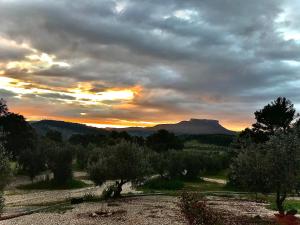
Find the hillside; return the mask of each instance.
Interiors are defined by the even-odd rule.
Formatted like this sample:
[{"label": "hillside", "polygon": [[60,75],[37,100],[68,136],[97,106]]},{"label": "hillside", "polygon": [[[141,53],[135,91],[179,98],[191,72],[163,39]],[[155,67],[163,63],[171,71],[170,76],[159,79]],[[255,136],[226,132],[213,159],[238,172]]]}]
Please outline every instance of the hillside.
[{"label": "hillside", "polygon": [[61,132],[64,138],[69,138],[71,135],[76,134],[107,134],[108,132],[104,129],[103,129],[87,126],[83,124],[74,123],[62,121],[48,120],[40,120],[42,121],[31,122],[31,125],[36,129],[38,133],[43,134],[50,130],[55,130]]},{"label": "hillside", "polygon": [[191,119],[188,121],[182,121],[178,123],[172,124],[160,124],[153,127],[146,128],[142,128],[134,127],[118,129],[119,130],[124,130],[131,134],[132,135],[142,136],[146,136],[158,130],[163,129],[167,130],[176,134],[181,135],[185,134],[188,135],[211,134],[222,134],[233,135],[236,133],[233,131],[231,131],[227,129],[220,125],[218,120],[198,119]]},{"label": "hillside", "polygon": [[160,124],[153,127],[143,128],[137,127],[121,128],[107,129],[103,129],[87,126],[83,124],[74,123],[61,121],[49,120],[43,120],[36,122],[32,122],[31,124],[39,133],[43,134],[49,130],[56,130],[62,133],[64,137],[69,137],[73,134],[107,134],[108,130],[122,131],[126,131],[130,134],[134,136],[147,136],[156,131],[161,129],[165,129],[178,135],[188,135],[211,134],[223,134],[232,135],[236,133],[229,130],[220,125],[217,120],[197,119],[192,119],[188,121],[182,121],[178,123],[174,124]]}]

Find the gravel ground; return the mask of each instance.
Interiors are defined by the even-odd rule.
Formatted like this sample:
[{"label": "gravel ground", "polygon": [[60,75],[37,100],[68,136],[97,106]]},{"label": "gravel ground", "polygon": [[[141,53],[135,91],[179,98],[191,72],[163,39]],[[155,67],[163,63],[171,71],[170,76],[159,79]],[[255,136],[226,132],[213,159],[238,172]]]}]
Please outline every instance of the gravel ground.
[{"label": "gravel ground", "polygon": [[129,225],[183,225],[187,223],[184,220],[178,207],[178,198],[162,196],[148,196],[146,197],[139,197],[122,199],[106,203],[86,203],[77,205],[71,210],[69,210],[64,213],[49,213],[38,213],[17,218],[0,222],[0,225],[77,225],[120,225],[124,224]]},{"label": "gravel ground", "polygon": [[210,197],[207,202],[209,206],[216,209],[220,211],[229,212],[237,216],[246,216],[253,217],[258,215],[261,217],[266,218],[273,217],[275,212],[270,210],[266,208],[267,204],[265,203],[259,203],[251,201],[239,200],[225,198],[215,197]]}]

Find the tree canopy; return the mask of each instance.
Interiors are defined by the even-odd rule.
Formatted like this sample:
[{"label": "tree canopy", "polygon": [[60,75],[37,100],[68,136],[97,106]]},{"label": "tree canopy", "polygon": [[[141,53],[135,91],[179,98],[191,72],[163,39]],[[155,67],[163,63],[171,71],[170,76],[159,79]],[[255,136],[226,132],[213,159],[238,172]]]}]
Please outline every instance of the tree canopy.
[{"label": "tree canopy", "polygon": [[147,138],[146,142],[147,146],[157,152],[164,152],[172,149],[175,150],[179,150],[183,149],[183,143],[180,139],[180,138],[175,135],[175,134],[168,131],[162,129],[151,135]]},{"label": "tree canopy", "polygon": [[113,146],[108,146],[104,147],[96,148],[92,154],[89,160],[89,165],[88,170],[91,178],[95,183],[99,185],[108,180],[116,180],[116,189],[114,192],[114,197],[119,196],[122,190],[122,186],[126,183],[130,181],[135,182],[141,179],[148,174],[149,170],[149,163],[147,151],[143,148],[134,143],[127,142],[122,140],[120,143]]}]

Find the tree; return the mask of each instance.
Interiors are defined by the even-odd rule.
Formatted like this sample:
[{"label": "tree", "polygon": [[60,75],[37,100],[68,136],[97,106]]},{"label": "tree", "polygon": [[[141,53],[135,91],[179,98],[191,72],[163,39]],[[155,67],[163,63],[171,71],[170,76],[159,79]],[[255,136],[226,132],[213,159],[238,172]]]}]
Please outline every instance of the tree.
[{"label": "tree", "polygon": [[241,132],[239,134],[237,139],[233,145],[238,149],[246,147],[254,143],[258,144],[259,143],[264,143],[269,140],[270,136],[279,131],[287,132],[291,128],[293,120],[297,117],[295,108],[291,101],[283,97],[279,97],[269,104],[263,107],[263,109],[259,110],[254,113],[256,121],[257,122],[253,124],[251,129],[247,128]]},{"label": "tree", "polygon": [[284,213],[283,203],[286,198],[288,193],[295,189],[297,185],[297,180],[300,173],[300,143],[298,135],[294,131],[286,133],[282,131],[270,137],[270,140],[262,144],[248,147],[239,153],[238,157],[235,160],[231,168],[231,180],[251,191],[261,192],[274,191],[276,194],[276,204],[279,212]]},{"label": "tree", "polygon": [[1,138],[4,143],[6,150],[11,154],[14,159],[18,159],[19,156],[21,152],[25,149],[30,149],[34,148],[34,144],[36,140],[37,137],[35,131],[25,119],[22,115],[12,113],[8,113],[0,117],[0,128],[1,126],[5,135]]},{"label": "tree", "polygon": [[8,114],[8,108],[4,99],[1,98],[0,101],[0,117],[4,116],[4,115]]},{"label": "tree", "polygon": [[163,152],[167,151],[171,149],[175,150],[179,150],[183,149],[183,142],[174,134],[165,130],[160,130],[155,133],[149,136],[146,141],[147,146],[157,152]]},{"label": "tree", "polygon": [[245,190],[257,193],[261,192],[266,193],[270,190],[268,178],[268,173],[266,165],[267,161],[265,157],[265,150],[263,145],[256,144],[252,144],[241,150],[237,157],[234,160],[232,164],[230,169],[229,180],[229,185],[232,186],[241,188]]},{"label": "tree", "polygon": [[136,182],[140,180],[149,173],[149,161],[147,151],[143,148],[134,143],[122,141],[118,144],[113,146],[108,146],[100,148],[96,148],[91,155],[89,161],[88,171],[91,178],[97,185],[101,185],[103,183],[108,180],[115,180],[115,189],[112,197],[119,197],[122,190],[123,185],[128,182]]},{"label": "tree", "polygon": [[275,133],[277,131],[282,131],[286,132],[295,118],[295,113],[296,111],[293,104],[292,104],[290,100],[289,100],[284,97],[278,97],[276,100],[267,105],[262,109],[253,113],[255,114],[255,118],[257,122],[253,125],[254,130],[261,131],[271,135]]},{"label": "tree", "polygon": [[47,131],[46,135],[44,136],[50,140],[51,140],[55,142],[61,143],[63,142],[63,138],[61,132],[54,130],[51,130]]},{"label": "tree", "polygon": [[32,182],[35,177],[35,176],[46,169],[45,165],[46,163],[46,155],[45,153],[43,144],[41,140],[38,140],[33,148],[26,148],[24,149],[20,152],[18,162],[22,168],[30,178]]},{"label": "tree", "polygon": [[270,182],[270,185],[276,193],[276,202],[278,210],[282,214],[284,211],[283,203],[286,198],[288,193],[295,189],[297,182],[298,177],[300,173],[300,141],[298,137],[295,132],[291,132],[286,134],[282,133],[277,134],[271,137],[270,141],[266,143],[266,154],[268,174]]},{"label": "tree", "polygon": [[72,170],[73,148],[70,144],[61,143],[50,140],[45,139],[43,142],[43,146],[45,150],[46,154],[46,164],[47,166],[53,173],[54,178],[54,182],[59,185],[63,185],[72,178],[73,175]]},{"label": "tree", "polygon": [[81,145],[78,145],[74,146],[75,150],[77,166],[81,169],[87,169],[88,163],[88,159],[91,153],[96,147],[95,145],[91,144],[90,144],[85,147]]},{"label": "tree", "polygon": [[10,170],[8,157],[6,152],[4,148],[2,143],[0,141],[0,215],[1,215],[4,205],[3,191],[4,187],[8,184],[10,175]]}]

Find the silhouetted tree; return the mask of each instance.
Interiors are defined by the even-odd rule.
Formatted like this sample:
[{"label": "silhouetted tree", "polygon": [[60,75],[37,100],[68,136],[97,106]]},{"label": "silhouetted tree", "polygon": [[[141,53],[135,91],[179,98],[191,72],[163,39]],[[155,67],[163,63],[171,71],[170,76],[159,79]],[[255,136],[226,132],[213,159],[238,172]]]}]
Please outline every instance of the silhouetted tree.
[{"label": "silhouetted tree", "polygon": [[278,97],[278,98],[266,106],[262,109],[255,112],[256,123],[253,124],[251,129],[247,128],[239,134],[234,146],[238,148],[244,147],[250,144],[255,143],[263,143],[269,140],[270,135],[272,135],[277,131],[281,131],[286,132],[291,126],[293,121],[296,117],[296,111],[293,104],[289,100],[284,97]]},{"label": "silhouetted tree", "polygon": [[5,115],[8,114],[8,108],[6,103],[4,99],[1,98],[0,101],[0,117]]},{"label": "silhouetted tree", "polygon": [[28,148],[29,149],[34,148],[34,144],[36,140],[37,137],[35,131],[25,119],[22,115],[12,113],[8,113],[0,117],[0,127],[2,127],[4,133],[4,137],[2,137],[2,141],[4,142],[5,147],[10,154],[11,152],[13,159],[18,159],[18,158],[20,154],[23,150]]},{"label": "silhouetted tree", "polygon": [[264,132],[271,135],[276,131],[282,131],[286,132],[295,118],[295,113],[296,111],[293,104],[292,104],[290,100],[289,100],[284,97],[278,97],[276,100],[267,105],[262,109],[254,113],[257,121],[253,126],[254,130],[256,131],[256,130]]},{"label": "silhouetted tree", "polygon": [[183,142],[174,134],[165,130],[160,130],[155,133],[149,136],[146,141],[147,146],[157,152],[164,152],[172,149],[175,150],[179,150],[183,149]]}]

